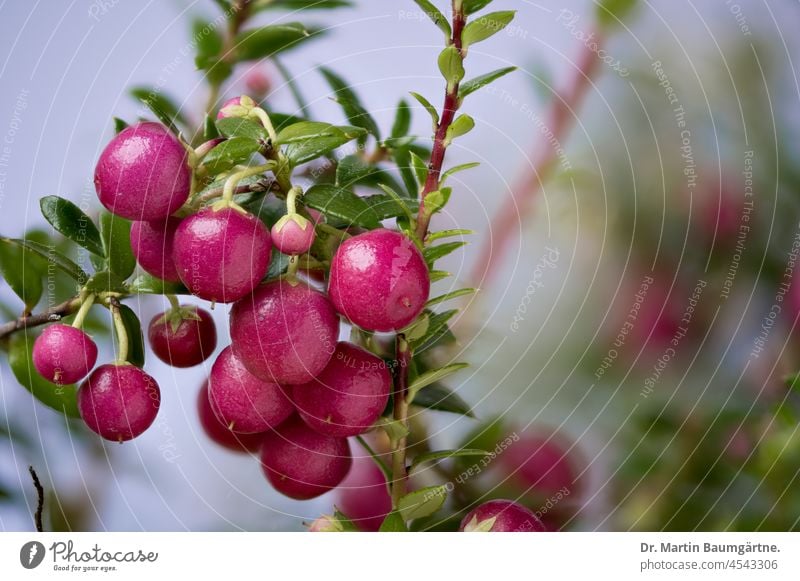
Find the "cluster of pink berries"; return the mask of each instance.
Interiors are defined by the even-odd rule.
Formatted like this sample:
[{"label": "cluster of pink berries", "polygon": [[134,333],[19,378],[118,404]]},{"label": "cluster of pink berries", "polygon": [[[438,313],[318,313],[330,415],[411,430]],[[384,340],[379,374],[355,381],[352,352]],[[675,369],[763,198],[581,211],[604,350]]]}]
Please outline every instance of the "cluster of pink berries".
[{"label": "cluster of pink berries", "polygon": [[[264,473],[276,489],[295,499],[310,499],[339,485],[352,465],[348,438],[370,430],[386,408],[392,388],[391,368],[384,360],[355,344],[339,341],[340,317],[367,331],[396,331],[412,323],[421,313],[429,296],[430,279],[427,264],[414,242],[400,232],[380,229],[355,235],[342,242],[332,260],[326,290],[293,274],[263,282],[269,268],[273,243],[282,253],[294,256],[308,252],[314,240],[314,224],[292,208],[270,231],[261,220],[231,201],[211,205],[185,215],[194,175],[185,146],[159,123],[142,122],[121,131],[102,152],[94,176],[99,201],[113,214],[132,221],[131,246],[142,270],[165,281],[182,283],[193,295],[217,303],[232,303],[230,318],[231,345],[222,350],[212,365],[208,382],[201,391],[199,410],[202,424],[213,438],[229,448],[252,450],[259,445]],[[46,328],[33,347],[35,369],[46,379],[63,384],[84,380],[78,391],[79,412],[89,428],[108,440],[123,441],[137,437],[153,423],[160,405],[160,391],[154,379],[124,359],[93,369],[97,358],[97,345],[79,328],[57,323]],[[147,337],[157,357],[176,367],[190,367],[207,359],[216,348],[216,329],[208,312],[195,307],[177,306],[152,320]],[[237,101],[223,107],[222,117],[240,105]]]}]

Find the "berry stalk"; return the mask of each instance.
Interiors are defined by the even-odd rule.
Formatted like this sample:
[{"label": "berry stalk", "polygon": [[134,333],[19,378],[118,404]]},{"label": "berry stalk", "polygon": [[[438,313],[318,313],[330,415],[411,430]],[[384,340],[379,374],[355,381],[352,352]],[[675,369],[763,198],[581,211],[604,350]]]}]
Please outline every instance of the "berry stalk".
[{"label": "berry stalk", "polygon": [[[408,404],[407,400],[408,384],[408,371],[412,355],[411,350],[403,334],[398,334],[396,338],[396,346],[397,368],[393,398],[394,406],[393,417],[395,421],[407,428],[408,424]],[[393,506],[397,508],[399,500],[407,493],[407,486],[408,474],[406,466],[406,458],[407,436],[403,436],[393,443],[392,460],[392,485],[391,489]]]}]

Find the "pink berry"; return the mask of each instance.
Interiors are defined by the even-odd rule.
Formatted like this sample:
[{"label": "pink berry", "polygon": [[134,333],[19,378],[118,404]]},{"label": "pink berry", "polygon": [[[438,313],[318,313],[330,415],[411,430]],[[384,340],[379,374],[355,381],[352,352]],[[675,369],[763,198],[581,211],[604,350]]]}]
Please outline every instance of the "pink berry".
[{"label": "pink berry", "polygon": [[289,255],[299,255],[308,252],[314,242],[315,236],[315,232],[314,225],[308,220],[297,214],[283,216],[272,228],[271,233],[273,242],[278,250],[283,253]]},{"label": "pink berry", "polygon": [[461,523],[459,530],[463,532],[545,532],[546,528],[533,512],[522,506],[510,500],[492,500],[479,506],[465,516]]},{"label": "pink berry", "polygon": [[323,515],[315,520],[309,525],[308,532],[340,532],[341,528],[335,519],[329,515]]},{"label": "pink berry", "polygon": [[249,294],[267,273],[270,261],[271,245],[269,232],[262,222],[254,216],[229,207],[218,210],[207,208],[183,220],[177,229],[175,236],[173,257],[181,280],[193,294],[208,300],[226,303],[233,302]]},{"label": "pink berry", "polygon": [[233,350],[251,372],[261,378],[278,383],[294,385],[308,382],[321,372],[330,360],[335,349],[339,328],[339,318],[327,297],[303,283],[293,283],[279,279],[261,286],[251,295],[236,303],[231,310],[230,323]]},{"label": "pink berry", "polygon": [[97,346],[88,335],[81,330],[64,324],[52,324],[45,328],[41,335],[35,340],[32,352],[33,364],[39,374],[49,381],[61,385],[71,384],[81,380],[89,373],[96,363],[98,352]]},{"label": "pink berry", "polygon": [[365,532],[374,532],[378,531],[383,521],[392,509],[392,505],[387,486],[386,478],[371,458],[363,456],[355,459],[351,471],[336,491],[337,498],[336,505],[358,528]]},{"label": "pink berry", "polygon": [[576,480],[577,476],[575,468],[572,463],[575,453],[568,453],[569,447],[567,443],[548,434],[529,434],[509,446],[499,458],[501,466],[514,482],[523,487],[547,496],[553,495],[565,488],[575,494],[577,486]]},{"label": "pink berry", "polygon": [[205,382],[198,394],[197,406],[200,424],[207,436],[213,441],[219,445],[232,451],[249,453],[258,451],[263,438],[263,434],[238,434],[231,431],[221,422],[212,409],[208,394],[208,382]]},{"label": "pink berry", "polygon": [[77,393],[79,413],[90,429],[105,439],[120,442],[130,440],[142,434],[154,421],[160,406],[160,390],[155,380],[141,369],[129,364],[116,365],[106,364],[98,367],[81,385]]},{"label": "pink berry", "polygon": [[[158,315],[151,320],[148,331],[148,336],[151,347],[156,356],[164,362],[175,367],[182,368],[192,367],[206,360],[213,352],[216,347],[217,340],[216,329],[211,314],[202,309],[183,308],[186,314],[184,319],[179,314],[169,311]],[[192,316],[200,318],[195,320]]]},{"label": "pink berry", "polygon": [[133,222],[130,234],[132,251],[142,269],[153,276],[171,282],[179,282],[180,278],[172,257],[173,252],[175,232],[181,221],[179,218],[171,217],[164,221],[158,221],[154,222],[140,221]]},{"label": "pink berry", "polygon": [[345,477],[350,469],[352,462],[350,447],[347,439],[325,436],[310,429],[295,415],[273,431],[266,434],[262,446],[261,457],[262,467],[268,480],[277,491],[291,498],[302,500],[314,498],[338,486]]},{"label": "pink berry", "polygon": [[306,384],[294,386],[293,400],[303,420],[313,429],[323,434],[341,437],[355,436],[370,430],[386,407],[391,390],[392,380],[391,375],[384,361],[366,350],[347,342],[340,342],[328,364],[316,378]]},{"label": "pink berry", "polygon": [[209,399],[211,406],[219,420],[232,431],[242,434],[260,433],[275,427],[286,419],[295,409],[284,389],[280,385],[257,378],[248,371],[229,346],[223,350],[213,364],[209,378]]},{"label": "pink berry", "polygon": [[386,332],[400,329],[412,323],[422,311],[429,296],[430,286],[429,271],[420,251],[409,238],[398,232],[382,229],[378,229],[351,238],[342,243],[334,256],[330,270],[329,293],[332,301],[339,312],[355,324],[366,330]]},{"label": "pink berry", "polygon": [[271,81],[269,76],[262,70],[254,68],[246,73],[245,78],[245,83],[248,93],[260,97],[266,96],[271,91]]},{"label": "pink berry", "polygon": [[187,162],[187,153],[180,141],[161,124],[150,122],[142,122],[125,129],[115,136],[102,152],[95,170],[95,186],[100,201],[110,212],[130,220],[164,220],[184,204],[189,195],[191,182],[191,170]]}]

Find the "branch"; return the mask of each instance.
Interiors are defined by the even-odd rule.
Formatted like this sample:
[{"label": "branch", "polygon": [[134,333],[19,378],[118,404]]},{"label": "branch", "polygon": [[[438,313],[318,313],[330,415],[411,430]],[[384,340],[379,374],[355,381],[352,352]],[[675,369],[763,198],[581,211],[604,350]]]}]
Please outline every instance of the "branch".
[{"label": "branch", "polygon": [[77,311],[80,306],[80,301],[79,297],[74,297],[62,303],[48,309],[41,313],[33,315],[21,317],[13,321],[0,325],[0,340],[16,331],[45,324],[50,322],[54,322]]},{"label": "branch", "polygon": [[43,532],[43,522],[42,518],[44,505],[44,489],[33,466],[29,466],[29,470],[37,493],[37,507],[34,516],[36,528],[37,532]]},{"label": "branch", "polygon": [[[468,278],[470,287],[488,286],[497,269],[490,267],[493,257],[502,257],[515,232],[518,232],[531,207],[535,197],[539,192],[558,158],[557,150],[549,144],[553,141],[563,142],[575,119],[576,113],[592,84],[593,78],[601,62],[596,53],[585,46],[574,69],[574,75],[569,81],[566,88],[553,99],[548,112],[546,126],[552,131],[539,142],[532,157],[534,161],[527,171],[518,177],[511,189],[511,197],[507,199],[492,219],[488,238],[484,240],[477,259]],[[604,45],[605,37],[598,31],[595,36],[598,50]]]},{"label": "branch", "polygon": [[[417,221],[417,236],[422,241],[427,234],[431,216],[425,215],[425,199],[428,194],[439,189],[440,179],[443,164],[447,147],[446,138],[448,130],[454,119],[460,105],[458,96],[459,90],[459,83],[454,83],[446,92],[441,117],[434,138],[434,143],[428,168],[427,178],[420,196],[420,206]],[[462,35],[466,20],[463,11],[454,0],[453,5],[452,43],[463,56]]]}]

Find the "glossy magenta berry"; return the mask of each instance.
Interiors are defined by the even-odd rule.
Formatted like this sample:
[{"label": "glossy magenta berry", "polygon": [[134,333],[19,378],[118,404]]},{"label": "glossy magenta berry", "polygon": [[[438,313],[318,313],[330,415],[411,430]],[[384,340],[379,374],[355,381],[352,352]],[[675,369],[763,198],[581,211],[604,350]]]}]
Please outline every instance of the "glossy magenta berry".
[{"label": "glossy magenta berry", "polygon": [[492,500],[479,506],[465,516],[461,523],[459,530],[463,532],[545,532],[546,528],[533,512],[522,506],[510,500]]},{"label": "glossy magenta berry", "polygon": [[378,229],[351,238],[342,243],[334,256],[330,271],[329,294],[337,310],[355,324],[366,330],[387,332],[400,329],[412,323],[422,311],[429,296],[430,280],[428,268],[420,251],[410,239],[401,233],[384,229]]},{"label": "glossy magenta berry", "polygon": [[338,486],[346,476],[352,464],[351,450],[347,439],[330,437],[317,433],[306,426],[299,417],[293,416],[273,431],[266,434],[262,445],[261,458],[262,467],[268,480],[277,491],[291,498],[305,500],[316,497]]},{"label": "glossy magenta berry", "polygon": [[249,294],[267,273],[271,255],[271,245],[269,232],[262,222],[254,216],[229,207],[218,210],[208,208],[184,219],[178,227],[175,236],[173,258],[181,280],[193,294],[207,300],[225,303],[233,302]]},{"label": "glossy magenta berry", "polygon": [[71,384],[81,380],[89,373],[96,363],[98,352],[97,346],[91,338],[81,330],[64,324],[52,324],[45,328],[41,335],[35,340],[32,352],[33,364],[39,374],[49,381],[61,385]]},{"label": "glossy magenta berry", "polygon": [[285,280],[277,280],[261,286],[251,295],[236,303],[231,310],[230,321],[232,344],[234,351],[250,371],[261,378],[278,383],[295,385],[308,382],[323,370],[333,355],[338,337],[339,319],[334,308],[326,296],[303,283],[292,283]]},{"label": "glossy magenta berry", "polygon": [[173,260],[174,236],[177,228],[181,221],[179,218],[171,217],[164,221],[156,221],[152,222],[142,221],[133,222],[130,234],[131,246],[133,253],[142,269],[149,274],[169,282],[180,282],[179,276]]},{"label": "glossy magenta berry", "polygon": [[283,253],[289,255],[299,255],[308,252],[314,242],[315,236],[315,229],[313,223],[299,214],[285,215],[272,227],[271,234],[273,242],[278,250]]},{"label": "glossy magenta berry", "polygon": [[114,137],[101,154],[96,167],[94,180],[98,196],[102,204],[113,213],[129,220],[164,220],[184,204],[190,192],[191,171],[187,161],[187,152],[178,139],[164,126],[151,122],[141,122],[126,128]]},{"label": "glossy magenta berry", "polygon": [[206,381],[198,393],[197,406],[199,419],[201,426],[208,437],[218,445],[235,452],[253,453],[259,450],[263,438],[263,434],[238,434],[231,431],[221,422],[212,409],[209,399],[207,382]]},{"label": "glossy magenta berry", "polygon": [[141,369],[129,364],[116,365],[106,364],[98,367],[81,385],[77,393],[79,414],[90,429],[105,439],[120,442],[130,440],[142,434],[155,421],[160,405],[160,390],[155,380]]},{"label": "glossy magenta berry", "polygon": [[293,391],[293,400],[303,420],[312,428],[320,433],[332,436],[347,437],[364,433],[372,427],[386,407],[391,390],[392,378],[385,361],[362,348],[347,342],[340,342],[328,364],[316,378],[305,384],[294,386]]},{"label": "glossy magenta berry", "polygon": [[215,325],[211,314],[200,308],[183,307],[177,312],[170,310],[158,315],[151,320],[148,331],[148,336],[152,350],[160,360],[174,367],[183,368],[191,367],[205,361],[213,352],[216,347],[217,337]]},{"label": "glossy magenta berry", "polygon": [[386,478],[371,458],[363,456],[353,460],[353,466],[349,474],[336,490],[337,500],[335,504],[359,529],[365,532],[377,532],[386,516],[391,512],[392,505],[387,486]]},{"label": "glossy magenta berry", "polygon": [[232,431],[243,434],[259,433],[275,427],[286,419],[295,409],[282,386],[257,378],[248,371],[229,346],[222,351],[212,366],[209,378],[209,399],[211,406],[219,420]]}]

